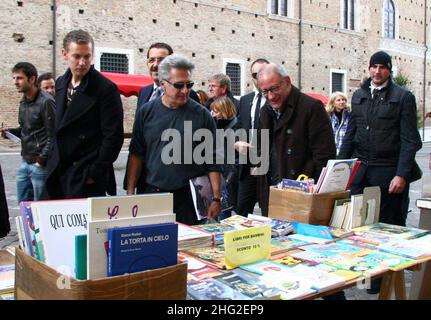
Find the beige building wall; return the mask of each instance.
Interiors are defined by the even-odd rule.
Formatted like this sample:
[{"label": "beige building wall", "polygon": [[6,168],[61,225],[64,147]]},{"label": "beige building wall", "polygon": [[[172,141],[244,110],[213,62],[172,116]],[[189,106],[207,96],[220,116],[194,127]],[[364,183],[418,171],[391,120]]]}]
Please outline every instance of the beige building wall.
[{"label": "beige building wall", "polygon": [[[396,9],[396,39],[390,40],[382,38],[383,31],[382,20],[384,0],[356,0],[356,31],[341,29],[342,0],[309,1],[289,0],[289,17],[275,16],[267,13],[271,1],[263,0],[164,0],[156,1],[144,0],[112,1],[80,0],[74,1],[56,0],[56,37],[53,39],[53,1],[45,0],[21,1],[5,0],[0,2],[0,32],[3,49],[0,53],[0,65],[3,71],[0,78],[0,121],[12,127],[17,123],[17,107],[20,97],[15,91],[11,78],[10,69],[18,61],[28,61],[34,63],[40,72],[52,71],[54,44],[55,49],[56,76],[61,75],[67,67],[61,56],[61,43],[65,34],[72,29],[81,28],[87,30],[94,36],[97,48],[104,48],[128,50],[132,56],[132,73],[147,74],[146,55],[149,44],[158,41],[170,43],[175,52],[189,57],[196,65],[194,77],[197,89],[207,89],[208,79],[211,74],[222,72],[224,64],[228,59],[242,64],[244,77],[243,94],[252,91],[252,84],[249,74],[250,63],[256,58],[263,57],[285,66],[291,76],[293,84],[301,87],[303,91],[331,95],[331,70],[345,73],[346,92],[349,97],[368,74],[368,61],[371,54],[380,49],[386,50],[392,55],[396,71],[404,73],[411,81],[410,87],[416,96],[419,110],[423,108],[423,86],[425,82],[427,107],[431,97],[428,92],[431,83],[429,58],[426,63],[427,71],[424,83],[425,25],[430,21],[431,13],[429,8],[425,19],[424,0],[407,1],[401,0],[394,1]],[[125,122],[126,131],[131,131],[137,98],[124,98]]]}]

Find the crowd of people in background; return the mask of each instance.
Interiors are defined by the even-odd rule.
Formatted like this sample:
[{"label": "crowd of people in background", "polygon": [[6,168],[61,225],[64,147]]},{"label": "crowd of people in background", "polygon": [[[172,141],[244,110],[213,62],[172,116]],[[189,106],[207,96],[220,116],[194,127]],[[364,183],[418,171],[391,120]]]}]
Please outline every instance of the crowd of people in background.
[{"label": "crowd of people in background", "polygon": [[[213,191],[212,201],[208,209],[208,218],[217,220],[235,214],[246,215],[253,212],[257,202],[263,215],[268,215],[269,187],[284,178],[295,179],[302,174],[317,180],[328,160],[358,158],[361,164],[351,189],[352,194],[361,193],[366,186],[380,186],[382,194],[380,221],[405,226],[409,184],[417,178],[415,155],[422,145],[416,125],[416,100],[411,92],[395,84],[392,78],[392,59],[386,52],[380,51],[372,55],[369,62],[369,76],[354,93],[350,104],[344,92],[332,92],[327,106],[296,88],[285,68],[260,57],[251,63],[250,74],[253,84],[253,91],[237,99],[231,93],[231,78],[225,74],[215,73],[209,78],[208,94],[203,90],[194,91],[193,73],[194,65],[189,59],[176,54],[170,45],[160,42],[150,45],[147,54],[147,66],[154,83],[142,89],[139,94],[123,187],[129,194],[163,192],[172,192],[174,196],[174,208],[178,221],[190,224],[197,224],[188,179],[207,174]],[[122,101],[117,86],[93,67],[95,43],[91,35],[82,30],[73,30],[63,40],[62,55],[68,66],[66,72],[54,81],[52,74],[38,75],[35,67],[29,62],[18,63],[11,69],[16,90],[23,94],[19,109],[19,128],[1,128],[1,134],[12,133],[21,139],[22,161],[17,177],[17,201],[60,199],[116,195],[116,186],[113,165],[118,156],[124,140]],[[188,129],[194,134],[204,128],[210,132],[245,129],[248,136],[235,142],[235,161],[197,163],[193,157],[187,160],[200,141],[189,141],[185,133]],[[257,174],[259,165],[250,161],[250,150],[263,153],[264,147],[268,150],[269,171]],[[166,147],[174,150],[175,135],[168,130],[176,130],[179,134],[178,146],[181,154],[179,163],[162,161]],[[0,237],[6,235],[9,230],[8,221],[0,217]],[[205,159],[214,159],[219,152],[215,147],[205,151]],[[247,163],[239,163],[238,156],[247,154]],[[261,135],[263,131],[268,132],[268,142]],[[226,158],[226,150],[222,150],[222,158]],[[4,197],[0,197],[3,213]]]}]

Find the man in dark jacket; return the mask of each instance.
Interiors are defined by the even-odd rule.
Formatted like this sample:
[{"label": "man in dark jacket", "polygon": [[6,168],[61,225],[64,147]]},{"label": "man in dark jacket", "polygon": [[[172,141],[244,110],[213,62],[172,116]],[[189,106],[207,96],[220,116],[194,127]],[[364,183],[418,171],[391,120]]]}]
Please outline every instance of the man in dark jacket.
[{"label": "man in dark jacket", "polygon": [[407,192],[416,152],[423,146],[416,125],[416,103],[414,95],[410,92],[394,83],[391,78],[391,71],[392,65],[391,58],[387,53],[380,51],[371,56],[369,66],[370,78],[352,95],[352,119],[345,136],[338,159],[356,157],[361,161],[361,165],[351,186],[351,194],[358,194],[363,192],[364,187],[371,186],[379,186],[381,190],[381,202],[380,221],[387,223],[405,226],[406,216],[401,210],[404,193]]},{"label": "man in dark jacket", "polygon": [[[21,149],[22,161],[16,177],[17,187],[17,202],[26,201],[40,200],[44,192],[46,176],[47,176],[46,164],[52,145],[54,132],[55,114],[55,103],[52,97],[39,89],[36,84],[37,78],[37,70],[31,63],[25,62],[20,62],[13,67],[12,71],[14,83],[18,91],[24,94],[20,103],[19,110],[19,127],[7,131],[21,139]],[[7,130],[2,130],[2,135],[6,135]]]},{"label": "man in dark jacket", "polygon": [[[369,64],[370,77],[352,96],[352,109],[351,118],[338,159],[356,157],[362,162],[351,186],[351,195],[362,193],[364,188],[368,186],[379,186],[381,191],[381,204],[379,222],[405,226],[408,211],[403,209],[408,198],[409,186],[416,152],[423,146],[416,125],[416,103],[414,95],[409,91],[399,86],[392,81],[391,76],[392,60],[386,52],[380,51],[371,56]],[[380,281],[372,281],[371,286],[367,293],[379,293]]]},{"label": "man in dark jacket", "polygon": [[325,167],[329,159],[335,159],[336,151],[331,124],[321,101],[317,100],[302,93],[292,85],[289,77],[283,67],[272,64],[264,64],[258,73],[258,87],[269,104],[262,107],[260,117],[260,130],[269,130],[270,164],[268,174],[259,177],[259,201],[263,215],[268,215],[268,207],[269,185],[274,185],[284,178],[295,179],[301,174],[305,174],[310,178],[317,180],[323,167]]},{"label": "man in dark jacket", "polygon": [[115,84],[101,75],[92,65],[94,50],[94,41],[88,33],[82,30],[76,30],[68,33],[63,42],[62,54],[69,67],[65,74],[57,79],[55,100],[57,107],[55,140],[52,154],[48,162],[47,190],[51,199],[72,198],[111,195],[116,195],[116,186],[113,165],[121,149],[123,141],[123,110],[119,92]]}]

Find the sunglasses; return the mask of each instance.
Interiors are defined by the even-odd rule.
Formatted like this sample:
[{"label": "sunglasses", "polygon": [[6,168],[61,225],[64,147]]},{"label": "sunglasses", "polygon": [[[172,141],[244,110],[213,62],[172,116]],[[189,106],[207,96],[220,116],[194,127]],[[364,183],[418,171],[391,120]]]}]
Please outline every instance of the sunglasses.
[{"label": "sunglasses", "polygon": [[193,81],[185,82],[179,82],[171,83],[170,81],[166,80],[164,80],[175,88],[179,90],[183,88],[184,88],[185,85],[187,89],[191,89],[193,87],[194,83]]},{"label": "sunglasses", "polygon": [[253,79],[257,79],[257,74],[259,73],[255,72],[251,74],[251,75]]}]

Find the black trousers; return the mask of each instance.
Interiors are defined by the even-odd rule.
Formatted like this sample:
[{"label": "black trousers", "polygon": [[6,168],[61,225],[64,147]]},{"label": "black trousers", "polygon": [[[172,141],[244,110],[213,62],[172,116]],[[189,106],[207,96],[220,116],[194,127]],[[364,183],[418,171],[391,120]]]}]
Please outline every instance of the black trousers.
[{"label": "black trousers", "polygon": [[189,186],[173,191],[162,190],[154,186],[148,185],[147,186],[144,193],[156,193],[169,192],[173,193],[173,202],[174,212],[176,215],[176,221],[185,224],[190,225],[194,225],[198,224],[197,216],[195,210],[191,193]]},{"label": "black trousers", "polygon": [[5,187],[1,169],[1,165],[0,167],[0,238],[5,237],[10,231],[9,213],[8,208],[5,190]]},{"label": "black trousers", "polygon": [[[238,183],[237,210],[237,214],[244,216],[247,216],[247,214],[252,213],[257,202],[257,180],[256,176],[253,176],[248,173],[246,173],[243,178],[240,179]],[[250,170],[247,167],[246,170]]]},{"label": "black trousers", "polygon": [[361,164],[354,181],[351,186],[351,194],[354,195],[363,193],[364,188],[370,186],[379,186],[381,191],[381,205],[379,221],[385,223],[397,225],[401,226],[405,226],[407,217],[406,202],[408,198],[409,188],[408,183],[403,193],[396,194],[389,194],[389,187],[391,180],[396,176],[396,167],[384,167],[366,166]]}]

